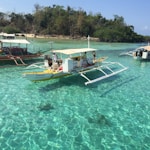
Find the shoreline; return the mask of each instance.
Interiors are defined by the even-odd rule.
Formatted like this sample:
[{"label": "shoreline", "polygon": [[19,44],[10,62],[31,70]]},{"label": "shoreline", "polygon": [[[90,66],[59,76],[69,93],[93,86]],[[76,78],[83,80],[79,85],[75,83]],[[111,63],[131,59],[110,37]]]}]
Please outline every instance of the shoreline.
[{"label": "shoreline", "polygon": [[[42,35],[28,34],[16,34],[19,36],[23,36],[23,35],[28,38],[37,38],[41,39],[39,38],[43,39],[41,38],[46,39],[50,39],[48,38],[53,39],[59,39],[62,40],[60,39],[65,40],[65,39],[68,40],[78,39],[81,40],[87,40],[87,37],[75,37],[60,35]],[[95,41],[99,41],[99,38],[91,37],[90,36],[90,40]]]}]

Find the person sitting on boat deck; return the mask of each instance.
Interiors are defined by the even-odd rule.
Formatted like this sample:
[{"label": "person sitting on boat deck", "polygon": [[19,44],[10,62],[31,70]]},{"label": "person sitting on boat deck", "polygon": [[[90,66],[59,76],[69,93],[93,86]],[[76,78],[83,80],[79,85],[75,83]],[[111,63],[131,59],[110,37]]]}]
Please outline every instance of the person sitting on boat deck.
[{"label": "person sitting on boat deck", "polygon": [[52,65],[52,58],[49,57],[51,56],[45,55],[45,59],[44,57],[45,61],[45,63],[47,63],[46,67],[47,66],[51,67]]},{"label": "person sitting on boat deck", "polygon": [[28,53],[27,52],[27,48],[24,48],[23,50],[23,54],[27,55]]},{"label": "person sitting on boat deck", "polygon": [[84,52],[82,65],[82,66],[86,67],[84,66],[89,66],[90,65],[87,58],[86,52]]},{"label": "person sitting on boat deck", "polygon": [[51,67],[52,65],[52,58],[49,58],[48,61],[49,66]]}]

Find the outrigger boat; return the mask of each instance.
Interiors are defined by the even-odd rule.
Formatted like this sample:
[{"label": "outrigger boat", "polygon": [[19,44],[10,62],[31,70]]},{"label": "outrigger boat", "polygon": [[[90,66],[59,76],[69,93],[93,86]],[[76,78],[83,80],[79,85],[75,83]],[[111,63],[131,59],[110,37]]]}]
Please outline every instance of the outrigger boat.
[{"label": "outrigger boat", "polygon": [[[0,62],[12,61],[16,64],[14,65],[25,65],[27,64],[23,61],[26,60],[30,60],[40,57],[42,54],[38,52],[36,53],[32,53],[28,51],[27,45],[31,43],[25,39],[0,39]],[[20,46],[25,46],[23,47]]]},{"label": "outrigger boat", "polygon": [[[106,57],[102,57],[97,59],[96,57],[98,50],[91,48],[82,48],[80,49],[75,49],[57,50],[53,50],[52,52],[54,56],[55,57],[51,58],[45,60],[44,71],[40,71],[28,72],[23,73],[23,76],[28,79],[32,81],[40,81],[53,79],[71,75],[75,75],[78,74],[85,79],[86,79],[85,85],[93,83],[107,78],[115,75],[126,70],[128,68],[117,62],[106,62],[104,61],[108,58]],[[93,72],[96,71],[100,72],[98,77],[94,79],[90,79],[90,77],[88,77],[88,73]],[[28,65],[27,69],[34,68],[36,68],[36,64],[33,64],[29,66]],[[56,57],[59,54],[61,54],[62,58],[60,59]],[[38,68],[42,68],[41,66]]]},{"label": "outrigger boat", "polygon": [[2,39],[15,39],[15,34],[11,34],[3,33],[4,32],[0,33],[0,37],[2,37]]},{"label": "outrigger boat", "polygon": [[133,58],[135,59],[146,60],[150,60],[150,45],[145,46],[137,48],[134,52],[133,50]]},{"label": "outrigger boat", "polygon": [[150,60],[150,45],[145,46],[139,47],[138,48],[132,51],[130,51],[126,53],[121,53],[120,56],[127,55],[133,57],[134,59],[141,60]]}]

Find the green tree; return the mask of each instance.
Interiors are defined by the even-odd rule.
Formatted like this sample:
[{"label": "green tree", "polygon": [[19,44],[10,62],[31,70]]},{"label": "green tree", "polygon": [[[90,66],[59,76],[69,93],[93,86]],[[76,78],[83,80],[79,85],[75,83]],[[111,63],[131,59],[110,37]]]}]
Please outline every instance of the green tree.
[{"label": "green tree", "polygon": [[89,35],[95,37],[99,38],[100,41],[111,42],[141,42],[148,39],[148,36],[146,39],[145,37],[134,32],[134,26],[126,24],[123,17],[122,16],[114,15],[114,19],[107,19],[100,14],[102,13],[93,14],[91,13],[87,14],[81,7],[77,10],[75,10],[69,6],[66,9],[62,6],[56,5],[44,7],[39,5],[40,4],[36,4],[34,5],[35,9],[33,13],[34,14],[24,14],[12,12],[13,13],[9,14],[0,13],[0,20],[1,18],[0,27],[0,31],[5,31],[14,33],[19,32],[23,32],[39,34],[50,35],[68,35],[72,37],[73,38],[85,36]]}]

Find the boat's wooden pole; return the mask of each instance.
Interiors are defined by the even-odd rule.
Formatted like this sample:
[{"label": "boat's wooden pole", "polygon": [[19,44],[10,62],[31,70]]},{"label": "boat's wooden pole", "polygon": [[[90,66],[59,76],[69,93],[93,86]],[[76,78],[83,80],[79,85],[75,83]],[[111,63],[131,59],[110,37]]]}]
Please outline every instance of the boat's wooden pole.
[{"label": "boat's wooden pole", "polygon": [[90,36],[88,34],[88,48],[90,48]]}]

